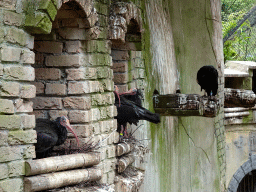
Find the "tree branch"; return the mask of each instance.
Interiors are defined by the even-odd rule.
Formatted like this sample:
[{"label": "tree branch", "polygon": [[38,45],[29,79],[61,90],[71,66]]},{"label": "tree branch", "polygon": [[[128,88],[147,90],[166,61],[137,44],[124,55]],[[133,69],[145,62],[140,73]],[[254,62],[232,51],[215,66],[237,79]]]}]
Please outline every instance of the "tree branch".
[{"label": "tree branch", "polygon": [[252,14],[256,11],[256,6],[254,6],[254,7],[242,17],[244,18],[239,21],[238,22],[236,26],[237,27],[235,27],[229,31],[227,35],[223,38],[223,43],[225,43],[237,30]]}]

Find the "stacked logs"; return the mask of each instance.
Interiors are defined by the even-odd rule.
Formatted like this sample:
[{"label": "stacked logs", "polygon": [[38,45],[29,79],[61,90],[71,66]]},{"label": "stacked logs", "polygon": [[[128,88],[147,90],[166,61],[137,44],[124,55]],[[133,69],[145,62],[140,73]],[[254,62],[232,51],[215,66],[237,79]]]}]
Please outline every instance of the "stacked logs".
[{"label": "stacked logs", "polygon": [[119,158],[120,157],[117,164],[117,172],[120,173],[124,172],[128,166],[134,162],[135,160],[134,156],[133,156],[130,154],[129,154],[134,148],[133,144],[129,143],[119,143],[116,147],[116,154]]},{"label": "stacked logs", "polygon": [[[25,162],[25,166],[26,176],[30,176],[24,178],[24,191],[27,192],[39,191],[51,189],[77,184],[82,182],[95,181],[100,180],[102,176],[102,172],[100,169],[92,168],[84,168],[91,166],[99,164],[100,160],[100,153],[87,153],[85,154],[81,153],[79,154],[75,154],[60,156],[52,157],[41,159],[33,160],[29,160]],[[70,170],[74,168],[76,170]]]}]

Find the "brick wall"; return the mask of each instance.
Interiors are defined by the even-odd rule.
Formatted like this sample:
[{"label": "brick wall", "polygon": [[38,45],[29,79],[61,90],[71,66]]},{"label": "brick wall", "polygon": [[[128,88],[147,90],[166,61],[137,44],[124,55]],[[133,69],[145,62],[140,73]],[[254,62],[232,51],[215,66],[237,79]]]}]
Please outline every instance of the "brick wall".
[{"label": "brick wall", "polygon": [[23,191],[23,176],[25,173],[24,161],[35,157],[34,147],[34,143],[36,143],[36,133],[33,129],[35,125],[35,117],[29,113],[33,111],[31,98],[35,97],[36,90],[35,86],[30,83],[34,81],[35,76],[33,67],[35,55],[33,51],[34,38],[22,28],[25,21],[25,14],[16,10],[17,1],[2,1],[0,11],[0,44],[0,99],[0,171],[0,191],[6,191],[10,192],[17,191]]},{"label": "brick wall", "polygon": [[[113,90],[114,81],[121,86],[123,91],[136,87],[143,89],[144,70],[141,49],[140,37],[142,30],[142,23],[139,8],[132,3],[116,4],[110,7],[110,1],[86,1],[82,0],[72,1],[64,0],[30,1],[10,0],[0,2],[1,25],[0,30],[0,114],[0,190],[10,192],[23,191],[23,177],[25,173],[24,164],[25,160],[35,158],[36,133],[34,129],[36,118],[56,119],[57,116],[65,115],[69,118],[72,126],[78,135],[82,146],[89,142],[99,143],[98,150],[101,154],[101,162],[98,166],[104,171],[101,183],[114,184],[116,159],[115,154],[115,144],[119,139],[119,135],[116,131],[117,123],[114,119],[116,112]],[[69,132],[68,139],[64,145],[55,148],[56,152],[63,148],[78,149],[74,138]],[[122,24],[124,29],[121,35],[124,39],[122,46],[116,44],[113,36],[120,28]],[[117,16],[115,21],[119,18],[126,23],[113,23],[109,13],[111,9]],[[126,12],[120,13],[122,6],[126,6]],[[132,30],[131,26],[136,26],[135,31]]]}]

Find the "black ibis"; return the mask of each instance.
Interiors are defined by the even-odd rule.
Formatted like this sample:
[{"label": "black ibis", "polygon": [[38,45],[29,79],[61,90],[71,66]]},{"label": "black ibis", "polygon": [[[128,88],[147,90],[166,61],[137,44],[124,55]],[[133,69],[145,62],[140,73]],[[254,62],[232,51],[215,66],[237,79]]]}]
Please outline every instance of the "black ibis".
[{"label": "black ibis", "polygon": [[160,118],[159,114],[150,112],[150,111],[142,107],[142,100],[141,102],[142,96],[141,91],[138,89],[131,89],[130,91],[122,93],[119,93],[118,90],[117,86],[115,86],[115,92],[114,90],[115,98],[115,105],[117,108],[117,116],[115,116],[115,120],[116,118],[118,123],[118,127],[117,131],[122,135],[124,134],[125,137],[127,137],[127,133],[126,128],[127,123],[137,125],[140,119],[141,120],[146,120],[148,121],[156,124],[160,122]]},{"label": "black ibis", "polygon": [[62,116],[55,119],[57,120],[52,121],[48,119],[42,119],[40,118],[36,119],[36,125],[35,129],[37,133],[37,142],[35,145],[36,154],[36,158],[43,158],[47,157],[52,150],[54,146],[57,146],[63,144],[67,138],[67,130],[71,131],[74,135],[79,147],[79,142],[78,138],[76,134],[72,128],[67,117],[63,116]]},{"label": "black ibis", "polygon": [[201,92],[203,88],[206,92],[208,96],[215,96],[217,94],[218,86],[218,72],[214,67],[210,65],[207,65],[200,68],[197,73],[197,82],[201,87]]}]

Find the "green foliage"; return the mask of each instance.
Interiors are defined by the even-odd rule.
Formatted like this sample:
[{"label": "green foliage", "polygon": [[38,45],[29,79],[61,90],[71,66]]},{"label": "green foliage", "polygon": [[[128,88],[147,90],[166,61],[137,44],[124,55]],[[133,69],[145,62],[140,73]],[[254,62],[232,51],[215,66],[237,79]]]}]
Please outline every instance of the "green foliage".
[{"label": "green foliage", "polygon": [[[255,60],[256,62],[256,51],[255,46],[250,44],[251,40],[254,39],[252,36],[254,30],[250,25],[250,23],[247,19],[232,36],[231,38],[224,43],[224,59],[225,61],[230,60]],[[223,37],[224,37],[228,34],[230,30],[234,28],[237,24],[243,17],[255,4],[255,0],[246,0],[248,1],[240,0],[222,0],[222,9],[221,16],[222,14]]]}]

